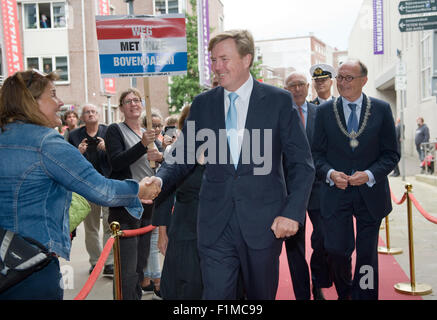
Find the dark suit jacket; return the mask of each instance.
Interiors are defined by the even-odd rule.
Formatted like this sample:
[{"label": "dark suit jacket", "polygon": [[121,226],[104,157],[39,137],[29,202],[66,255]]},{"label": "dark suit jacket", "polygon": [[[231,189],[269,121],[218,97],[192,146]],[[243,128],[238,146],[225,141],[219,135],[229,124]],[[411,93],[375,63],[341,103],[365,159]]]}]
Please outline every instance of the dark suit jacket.
[{"label": "dark suit jacket", "polygon": [[[310,102],[311,103],[317,106],[321,104],[319,98],[320,97],[316,97],[315,99]],[[332,100],[334,97],[331,97]]]},{"label": "dark suit jacket", "polygon": [[[318,177],[325,182],[327,173],[331,168],[349,175],[354,171],[361,171],[370,170],[374,176],[376,183],[371,187],[365,184],[358,187],[360,193],[371,216],[376,219],[383,219],[392,209],[389,186],[387,176],[392,171],[399,160],[400,156],[398,152],[394,122],[389,103],[371,97],[371,109],[366,128],[358,139],[360,144],[353,151],[349,144],[349,138],[342,133],[337,123],[333,107],[333,100],[319,106],[316,118],[316,127],[312,149]],[[326,218],[336,213],[340,197],[345,191],[323,182],[320,190],[321,206],[321,215]],[[347,128],[341,98],[339,98],[336,106],[344,128]],[[364,97],[360,118],[360,128],[363,121],[367,102]]]},{"label": "dark suit jacket", "polygon": [[[315,123],[316,118],[317,106],[311,103],[307,103],[308,109],[307,117],[306,132],[307,136],[310,146],[311,146],[318,141],[314,141]],[[308,206],[308,210],[315,210],[320,208],[320,201],[319,192],[321,181],[319,178],[315,177],[314,183],[313,184],[309,201]]]},{"label": "dark suit jacket", "polygon": [[[210,128],[215,135],[215,141],[211,142],[199,196],[198,227],[198,236],[199,244],[209,246],[216,241],[226,226],[232,212],[236,212],[243,236],[249,247],[256,249],[262,249],[270,246],[277,240],[270,228],[276,216],[283,216],[293,219],[303,225],[308,200],[314,176],[314,169],[309,144],[297,111],[292,106],[292,99],[290,93],[284,90],[254,81],[245,126],[251,137],[245,136],[237,171],[229,160],[230,154],[226,138],[224,107],[224,89],[219,87],[200,94],[193,101],[187,123],[183,130],[183,136],[177,140],[176,147],[184,143],[186,147],[184,152],[185,160],[183,164],[163,164],[157,174],[163,181],[163,190],[183,178],[194,164],[187,164],[186,157],[193,157],[194,152],[204,141],[197,141],[194,149],[192,133],[187,139],[187,128],[194,120],[196,135],[201,129]],[[271,168],[269,174],[259,175],[254,174],[254,169],[261,168],[265,165],[251,155],[256,152],[256,145],[260,146],[261,153],[270,158]],[[219,141],[224,142],[227,162],[220,158]],[[284,177],[282,166],[282,153],[289,173]],[[242,154],[250,154],[249,159],[242,164]],[[258,128],[260,139],[256,138]],[[253,152],[245,152],[246,148]]]}]

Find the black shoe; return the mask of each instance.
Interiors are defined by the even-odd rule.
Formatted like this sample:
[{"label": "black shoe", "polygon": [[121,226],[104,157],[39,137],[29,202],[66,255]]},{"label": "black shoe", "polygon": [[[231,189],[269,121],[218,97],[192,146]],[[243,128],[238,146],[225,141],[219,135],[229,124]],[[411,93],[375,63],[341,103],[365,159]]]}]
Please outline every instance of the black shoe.
[{"label": "black shoe", "polygon": [[154,285],[153,281],[150,281],[149,285],[148,285],[144,287],[140,287],[142,288],[142,292],[143,294],[148,293],[153,293],[154,291]]},{"label": "black shoe", "polygon": [[400,174],[398,173],[393,173],[389,176],[396,177],[400,176]]},{"label": "black shoe", "polygon": [[153,291],[154,293],[152,297],[152,300],[162,300],[162,297],[159,289],[158,291],[154,286]]},{"label": "black shoe", "polygon": [[322,288],[319,288],[313,287],[312,291],[313,295],[313,299],[316,300],[326,300],[321,289]]},{"label": "black shoe", "polygon": [[89,270],[89,274],[91,274],[95,267],[95,265],[91,265],[90,269]]},{"label": "black shoe", "polygon": [[113,264],[108,264],[110,265],[106,265],[103,270],[103,275],[106,276],[113,276],[114,273],[114,269]]}]

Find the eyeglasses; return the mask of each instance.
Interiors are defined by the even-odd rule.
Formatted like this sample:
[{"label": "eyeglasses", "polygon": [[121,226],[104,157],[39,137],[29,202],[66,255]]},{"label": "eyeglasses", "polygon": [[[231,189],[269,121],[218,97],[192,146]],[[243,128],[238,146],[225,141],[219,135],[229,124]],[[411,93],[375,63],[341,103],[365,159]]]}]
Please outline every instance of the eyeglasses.
[{"label": "eyeglasses", "polygon": [[152,124],[152,126],[155,130],[157,128],[161,128],[164,126],[161,124]]},{"label": "eyeglasses", "polygon": [[46,74],[34,68],[31,71],[31,76],[28,80],[26,84],[26,87],[29,88],[33,81],[34,77],[34,75],[37,75],[41,77],[45,77],[46,75]]},{"label": "eyeglasses", "polygon": [[289,84],[288,83],[287,88],[292,89],[297,89],[297,88],[301,89],[307,85],[306,83],[299,83],[295,84]]},{"label": "eyeglasses", "polygon": [[363,76],[356,76],[356,77],[349,75],[345,76],[337,75],[336,77],[337,81],[341,81],[340,82],[344,80],[347,82],[350,82],[354,80],[355,79],[365,77]]},{"label": "eyeglasses", "polygon": [[132,103],[132,102],[136,104],[140,103],[141,101],[142,100],[138,98],[134,98],[132,99],[128,99],[124,101],[124,104],[127,105]]}]

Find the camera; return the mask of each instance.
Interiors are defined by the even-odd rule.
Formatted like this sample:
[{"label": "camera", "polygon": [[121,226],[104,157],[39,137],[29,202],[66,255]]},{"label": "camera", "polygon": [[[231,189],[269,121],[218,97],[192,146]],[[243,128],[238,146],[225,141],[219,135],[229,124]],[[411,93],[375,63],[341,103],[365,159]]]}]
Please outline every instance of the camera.
[{"label": "camera", "polygon": [[95,145],[97,146],[100,142],[100,140],[96,137],[90,137],[92,138],[87,138],[87,143],[90,147],[90,145]]},{"label": "camera", "polygon": [[167,135],[171,137],[172,138],[176,137],[176,127],[174,126],[166,126],[164,130],[164,135]]}]

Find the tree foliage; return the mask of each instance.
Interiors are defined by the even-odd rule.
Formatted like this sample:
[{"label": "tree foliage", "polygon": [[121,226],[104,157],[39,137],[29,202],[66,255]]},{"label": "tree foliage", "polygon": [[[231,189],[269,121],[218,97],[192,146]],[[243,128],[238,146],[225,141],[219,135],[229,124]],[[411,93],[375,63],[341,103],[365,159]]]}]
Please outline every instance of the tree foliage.
[{"label": "tree foliage", "polygon": [[173,76],[170,86],[170,98],[168,102],[170,107],[168,111],[172,114],[179,113],[183,106],[191,103],[195,96],[202,92],[202,88],[199,83],[198,56],[198,46],[197,25],[196,2],[195,0],[190,0],[192,10],[191,14],[186,13],[186,26],[187,48],[187,74],[182,76]]}]

